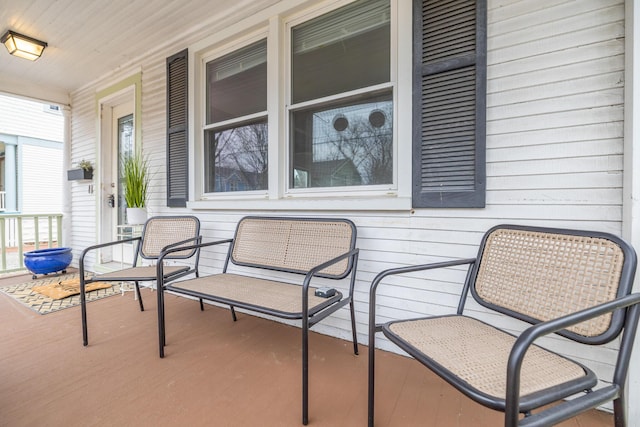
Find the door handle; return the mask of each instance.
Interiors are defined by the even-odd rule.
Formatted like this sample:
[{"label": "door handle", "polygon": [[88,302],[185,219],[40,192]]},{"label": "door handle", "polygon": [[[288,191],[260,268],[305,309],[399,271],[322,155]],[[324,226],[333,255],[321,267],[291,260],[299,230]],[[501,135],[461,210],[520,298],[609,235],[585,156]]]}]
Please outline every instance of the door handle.
[{"label": "door handle", "polygon": [[115,206],[115,199],[113,194],[110,194],[107,198],[107,203],[109,207],[114,208]]}]

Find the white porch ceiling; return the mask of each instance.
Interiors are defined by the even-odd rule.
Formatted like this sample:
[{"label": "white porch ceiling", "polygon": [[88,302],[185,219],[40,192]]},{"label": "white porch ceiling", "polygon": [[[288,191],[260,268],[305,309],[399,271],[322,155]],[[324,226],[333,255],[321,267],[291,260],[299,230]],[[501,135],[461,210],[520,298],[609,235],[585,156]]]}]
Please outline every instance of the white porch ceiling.
[{"label": "white porch ceiling", "polygon": [[174,42],[182,37],[203,29],[222,19],[238,20],[277,2],[277,0],[108,0],[0,0],[0,36],[8,29],[48,42],[48,46],[40,59],[34,62],[11,56],[4,47],[0,45],[0,92],[65,103],[70,93],[118,69],[134,63],[135,59]]}]

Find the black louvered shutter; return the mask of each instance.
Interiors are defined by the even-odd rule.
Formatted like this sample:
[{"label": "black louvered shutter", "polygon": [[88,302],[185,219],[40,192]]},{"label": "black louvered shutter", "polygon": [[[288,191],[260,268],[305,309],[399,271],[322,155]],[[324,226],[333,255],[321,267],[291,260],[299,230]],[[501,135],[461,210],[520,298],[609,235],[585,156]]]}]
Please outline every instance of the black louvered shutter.
[{"label": "black louvered shutter", "polygon": [[167,207],[186,207],[188,196],[188,64],[187,49],[167,58],[167,136]]},{"label": "black louvered shutter", "polygon": [[413,207],[484,207],[486,182],[485,152],[486,124],[486,0],[414,0],[414,68]]}]

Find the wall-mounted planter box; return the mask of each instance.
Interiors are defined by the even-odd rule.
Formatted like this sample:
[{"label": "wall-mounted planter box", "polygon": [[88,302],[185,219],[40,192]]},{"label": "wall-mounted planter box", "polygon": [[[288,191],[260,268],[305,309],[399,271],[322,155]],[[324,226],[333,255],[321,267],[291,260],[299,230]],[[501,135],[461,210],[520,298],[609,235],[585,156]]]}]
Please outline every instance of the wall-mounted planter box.
[{"label": "wall-mounted planter box", "polygon": [[76,169],[72,169],[67,171],[68,181],[74,180],[91,180],[93,177],[93,170]]}]

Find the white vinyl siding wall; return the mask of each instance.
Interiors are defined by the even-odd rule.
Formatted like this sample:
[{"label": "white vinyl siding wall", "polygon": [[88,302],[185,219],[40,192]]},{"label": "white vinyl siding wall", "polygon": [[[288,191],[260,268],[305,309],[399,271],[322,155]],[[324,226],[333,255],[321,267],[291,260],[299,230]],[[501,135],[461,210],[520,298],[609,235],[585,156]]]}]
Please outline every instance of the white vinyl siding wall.
[{"label": "white vinyl siding wall", "polygon": [[62,182],[63,172],[62,163],[63,153],[61,143],[57,148],[50,143],[43,145],[37,143],[31,144],[27,142],[21,145],[21,188],[22,199],[20,213],[25,214],[45,213],[49,214],[62,212]]},{"label": "white vinyl siding wall", "polygon": [[[73,247],[74,261],[76,266],[78,258],[83,249],[90,245],[95,244],[98,233],[97,222],[97,204],[100,200],[101,192],[97,185],[96,175],[100,169],[94,169],[94,192],[90,193],[89,184],[83,181],[66,181],[67,189],[70,193],[69,199],[71,203],[69,227],[70,239],[69,246]],[[87,160],[96,166],[97,151],[98,147],[97,143],[98,121],[95,96],[95,88],[86,88],[74,94],[71,105],[72,113],[71,126],[71,134],[70,165],[76,165],[83,159]]]},{"label": "white vinyl siding wall", "polygon": [[[489,0],[488,30],[487,159],[487,207],[482,209],[423,209],[412,211],[385,211],[382,203],[379,211],[341,211],[331,205],[327,211],[277,211],[281,215],[302,215],[348,217],[358,226],[358,245],[361,249],[355,300],[359,341],[366,344],[369,286],[374,276],[384,269],[409,264],[475,256],[483,231],[500,222],[601,230],[620,235],[622,215],[624,7],[623,1],[585,0],[576,3],[559,0]],[[193,35],[139,62],[142,72],[142,135],[144,152],[150,155],[153,177],[149,210],[153,215],[193,213],[200,217],[205,240],[231,238],[237,220],[247,214],[274,214],[266,211],[194,210],[166,207],[165,166],[165,58],[210,35],[211,31],[198,35]],[[419,280],[415,274],[390,279],[391,286],[380,286],[379,319],[405,317],[407,312],[437,314],[455,311],[464,271],[456,268],[432,273],[430,281]],[[95,88],[91,87],[72,94],[72,161],[93,157],[96,146]],[[99,191],[89,196],[85,186],[74,185],[72,189],[72,245],[77,251],[91,243],[95,232],[95,206]],[[553,338],[546,341],[550,348],[577,358],[605,376],[611,373],[614,354],[606,348],[580,349],[565,340]],[[349,317],[346,309],[328,318],[313,330],[347,339],[350,335]],[[216,248],[202,253],[202,274],[219,271],[224,261],[224,248]],[[470,302],[468,310],[511,330],[521,329],[521,324],[492,315]],[[398,352],[396,348],[380,340],[383,348]],[[412,101],[405,97],[397,101],[406,105]],[[101,87],[119,80],[112,78]],[[412,67],[408,62],[399,67]]]}]

